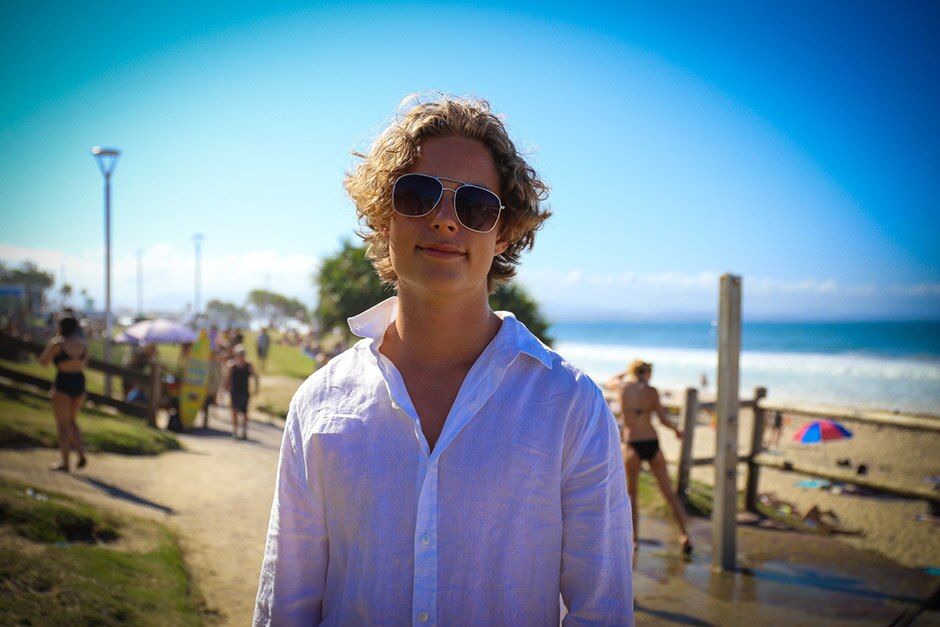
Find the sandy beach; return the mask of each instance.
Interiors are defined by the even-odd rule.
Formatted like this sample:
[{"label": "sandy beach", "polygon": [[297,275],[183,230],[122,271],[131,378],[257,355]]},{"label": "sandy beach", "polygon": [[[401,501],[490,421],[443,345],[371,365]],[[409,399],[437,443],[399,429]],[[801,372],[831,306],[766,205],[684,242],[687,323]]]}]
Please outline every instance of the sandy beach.
[{"label": "sandy beach", "polygon": [[[913,568],[940,567],[940,525],[928,516],[928,504],[924,501],[895,497],[884,494],[852,494],[845,487],[822,484],[810,488],[812,477],[765,468],[760,471],[759,493],[775,493],[777,497],[794,505],[799,512],[807,512],[813,505],[835,512],[844,529],[861,531],[860,535],[834,534],[838,539],[857,548],[874,551],[905,566]],[[813,445],[794,442],[793,437],[808,419],[793,417],[785,420],[779,446],[770,452],[784,460],[795,460],[833,469],[866,467],[868,478],[912,485],[933,486],[940,475],[940,432],[877,426],[847,421],[843,424],[854,434],[851,439]],[[715,434],[707,414],[701,413],[694,437],[693,458],[713,457],[715,452]],[[661,443],[674,478],[681,443],[672,433],[659,428]],[[751,410],[742,410],[740,414],[739,455],[748,455],[753,418]],[[697,466],[692,469],[692,478],[714,485],[714,471],[712,466]],[[746,477],[746,465],[738,464],[738,485],[743,491]],[[837,466],[838,460],[849,460],[850,466]]]}]

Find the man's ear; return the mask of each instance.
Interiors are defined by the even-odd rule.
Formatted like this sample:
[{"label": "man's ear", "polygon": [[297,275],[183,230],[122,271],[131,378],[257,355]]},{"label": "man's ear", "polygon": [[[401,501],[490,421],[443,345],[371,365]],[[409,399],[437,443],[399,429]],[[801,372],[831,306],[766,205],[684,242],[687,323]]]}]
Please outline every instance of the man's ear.
[{"label": "man's ear", "polygon": [[508,247],[510,243],[500,240],[496,242],[495,248],[494,257],[499,255],[503,253]]}]

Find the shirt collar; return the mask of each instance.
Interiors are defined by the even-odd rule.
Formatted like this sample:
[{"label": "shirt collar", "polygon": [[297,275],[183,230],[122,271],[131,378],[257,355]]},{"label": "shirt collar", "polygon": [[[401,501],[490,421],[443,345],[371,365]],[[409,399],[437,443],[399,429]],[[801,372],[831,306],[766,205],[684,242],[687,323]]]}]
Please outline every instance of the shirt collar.
[{"label": "shirt collar", "polygon": [[392,296],[367,310],[347,320],[351,332],[358,337],[380,341],[389,325],[396,319],[398,311],[398,296]]},{"label": "shirt collar", "polygon": [[[503,320],[503,324],[495,339],[499,351],[512,354],[524,353],[534,358],[547,368],[552,369],[551,357],[548,350],[511,312],[500,311],[495,313]],[[396,319],[398,311],[398,297],[393,296],[365,311],[348,319],[348,324],[352,333],[359,337],[372,339],[376,345],[380,344],[385,332],[390,324]]]}]

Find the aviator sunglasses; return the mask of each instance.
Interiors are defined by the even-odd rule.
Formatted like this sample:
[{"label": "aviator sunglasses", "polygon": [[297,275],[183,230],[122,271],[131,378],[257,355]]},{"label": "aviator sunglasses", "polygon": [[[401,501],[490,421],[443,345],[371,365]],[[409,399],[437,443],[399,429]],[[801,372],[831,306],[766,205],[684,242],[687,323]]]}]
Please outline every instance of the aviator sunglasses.
[{"label": "aviator sunglasses", "polygon": [[461,226],[471,231],[482,233],[488,233],[494,229],[504,206],[497,195],[485,188],[449,178],[413,173],[400,176],[393,184],[393,208],[398,214],[409,217],[422,217],[431,213],[441,200],[445,189],[443,181],[460,184],[453,192],[453,200],[456,217]]}]

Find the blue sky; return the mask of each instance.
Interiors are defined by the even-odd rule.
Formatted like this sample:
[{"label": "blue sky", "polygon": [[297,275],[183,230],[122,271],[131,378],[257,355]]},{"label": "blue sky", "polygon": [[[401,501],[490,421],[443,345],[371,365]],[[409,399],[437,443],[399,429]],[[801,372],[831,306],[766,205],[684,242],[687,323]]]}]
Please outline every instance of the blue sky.
[{"label": "blue sky", "polygon": [[746,318],[940,318],[940,116],[940,6],[933,3],[741,3],[574,4],[379,3],[348,6],[298,3],[167,3],[141,8],[111,1],[82,6],[63,3],[5,3],[0,11],[0,52],[4,59],[0,136],[0,259],[13,263],[29,257],[101,302],[103,291],[102,179],[89,152],[93,145],[117,146],[124,152],[113,177],[113,300],[118,307],[137,306],[137,251],[142,251],[144,307],[181,310],[193,300],[194,233],[204,233],[202,297],[241,301],[250,289],[263,286],[313,302],[310,272],[357,228],[353,211],[340,186],[353,149],[365,149],[407,93],[429,89],[486,97],[505,116],[512,133],[552,189],[554,215],[520,270],[520,279],[555,318],[710,316],[714,313],[718,275],[729,271],[743,275]]}]

